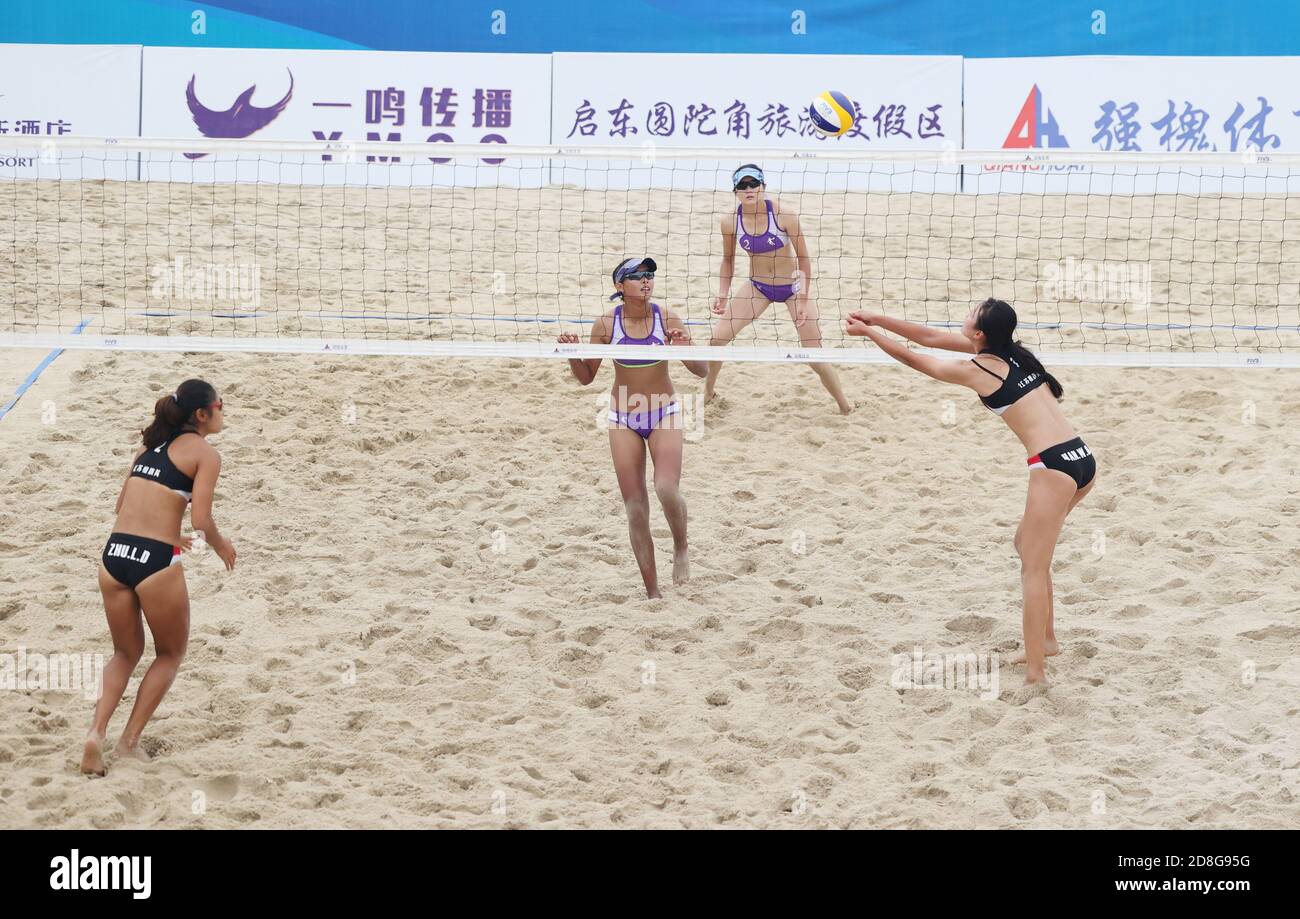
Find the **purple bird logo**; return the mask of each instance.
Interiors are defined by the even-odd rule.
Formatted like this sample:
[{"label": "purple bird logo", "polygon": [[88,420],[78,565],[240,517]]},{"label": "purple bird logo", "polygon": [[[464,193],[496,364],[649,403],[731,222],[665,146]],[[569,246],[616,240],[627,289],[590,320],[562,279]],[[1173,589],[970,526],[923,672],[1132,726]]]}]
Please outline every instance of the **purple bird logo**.
[{"label": "purple bird logo", "polygon": [[[290,80],[289,89],[281,100],[268,107],[258,107],[251,104],[251,99],[257,87],[253,85],[240,94],[231,107],[224,111],[215,111],[204,106],[198,99],[195,88],[196,76],[192,75],[186,90],[186,100],[194,121],[201,134],[210,138],[245,138],[270,124],[286,108],[292,97],[293,85],[292,71],[288,71]],[[206,155],[202,153],[184,153],[187,158],[196,159]]]}]

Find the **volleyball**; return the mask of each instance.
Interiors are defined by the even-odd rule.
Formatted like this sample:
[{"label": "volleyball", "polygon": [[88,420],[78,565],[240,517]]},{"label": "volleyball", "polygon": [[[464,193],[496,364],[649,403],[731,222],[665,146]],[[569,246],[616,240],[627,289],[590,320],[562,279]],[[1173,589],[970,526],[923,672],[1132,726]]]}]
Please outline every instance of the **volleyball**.
[{"label": "volleyball", "polygon": [[852,102],[843,94],[837,91],[828,90],[816,97],[809,106],[808,112],[813,125],[821,133],[828,136],[841,136],[852,128],[854,121],[854,108]]}]

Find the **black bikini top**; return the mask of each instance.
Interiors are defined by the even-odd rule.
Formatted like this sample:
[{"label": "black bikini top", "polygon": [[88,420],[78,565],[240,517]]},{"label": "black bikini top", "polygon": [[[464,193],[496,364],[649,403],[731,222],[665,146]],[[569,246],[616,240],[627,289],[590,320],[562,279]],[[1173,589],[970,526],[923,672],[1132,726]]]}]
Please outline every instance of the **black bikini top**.
[{"label": "black bikini top", "polygon": [[193,479],[179,470],[170,459],[168,449],[171,443],[182,435],[197,433],[193,431],[181,431],[163,443],[141,455],[131,470],[130,476],[142,478],[162,484],[188,501],[192,501]]},{"label": "black bikini top", "polygon": [[1001,415],[1011,406],[1037,387],[1047,382],[1047,374],[1037,371],[1025,371],[1010,353],[1000,353],[986,349],[978,354],[991,354],[1001,359],[1007,363],[1009,370],[1008,376],[1004,379],[974,359],[972,363],[1001,382],[1001,387],[989,396],[980,396],[981,402],[996,414]]}]

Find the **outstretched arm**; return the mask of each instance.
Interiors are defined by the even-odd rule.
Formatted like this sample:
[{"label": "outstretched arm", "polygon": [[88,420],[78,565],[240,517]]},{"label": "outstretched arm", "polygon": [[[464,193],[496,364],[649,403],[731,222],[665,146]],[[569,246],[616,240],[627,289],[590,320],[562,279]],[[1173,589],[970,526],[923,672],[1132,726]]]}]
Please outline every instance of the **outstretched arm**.
[{"label": "outstretched arm", "polygon": [[851,315],[846,322],[846,330],[849,335],[869,338],[880,348],[896,360],[933,378],[945,382],[963,385],[975,390],[978,372],[969,361],[944,360],[919,353],[892,339]]},{"label": "outstretched arm", "polygon": [[849,317],[867,326],[876,326],[904,337],[925,347],[967,353],[976,353],[973,344],[964,335],[932,328],[922,324],[864,311],[855,311]]}]

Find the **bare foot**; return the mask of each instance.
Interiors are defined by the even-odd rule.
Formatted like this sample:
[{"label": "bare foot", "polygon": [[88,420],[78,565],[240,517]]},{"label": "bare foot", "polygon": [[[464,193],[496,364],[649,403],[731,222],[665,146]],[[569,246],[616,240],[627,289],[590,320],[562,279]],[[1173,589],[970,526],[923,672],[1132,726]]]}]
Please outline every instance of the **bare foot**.
[{"label": "bare foot", "polygon": [[839,403],[839,410],[842,415],[850,415],[854,407],[849,403],[845,401]]},{"label": "bare foot", "polygon": [[657,587],[652,589],[647,589],[647,599],[662,599],[662,594]]},{"label": "bare foot", "polygon": [[[1023,648],[1004,661],[1010,665],[1024,664],[1026,661],[1026,654]],[[1060,647],[1058,642],[1054,640],[1050,640],[1045,643],[1045,657],[1055,656],[1060,653]]]},{"label": "bare foot", "polygon": [[146,763],[151,761],[150,757],[140,745],[138,739],[133,743],[128,743],[125,738],[121,738],[115,747],[114,752],[115,757],[136,759],[135,760]]},{"label": "bare foot", "polygon": [[673,583],[676,585],[686,584],[689,580],[690,572],[688,550],[684,548],[679,551],[674,550],[673,569]]},{"label": "bare foot", "polygon": [[88,734],[83,749],[83,758],[81,764],[81,772],[87,775],[102,776],[106,774],[102,749],[104,737],[93,731]]},{"label": "bare foot", "polygon": [[716,390],[710,389],[706,387],[704,394],[704,403],[707,404],[713,401],[716,395]]}]

